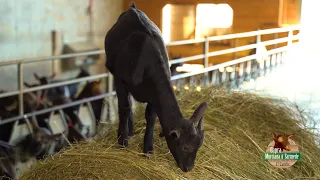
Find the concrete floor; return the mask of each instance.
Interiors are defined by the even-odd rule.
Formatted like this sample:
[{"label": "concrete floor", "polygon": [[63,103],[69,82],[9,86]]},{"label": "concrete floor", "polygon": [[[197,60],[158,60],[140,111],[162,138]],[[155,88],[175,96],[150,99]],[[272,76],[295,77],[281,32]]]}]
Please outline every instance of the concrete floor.
[{"label": "concrete floor", "polygon": [[316,126],[318,130],[320,130],[320,84],[315,73],[320,70],[318,70],[319,64],[317,61],[317,57],[319,57],[320,52],[304,50],[301,44],[294,44],[288,53],[288,55],[285,60],[285,64],[269,74],[268,76],[259,78],[256,82],[252,82],[244,86],[243,89],[250,90],[258,90],[260,93],[285,98],[292,102],[296,103],[300,108],[308,110],[312,115],[315,120],[319,125]]}]

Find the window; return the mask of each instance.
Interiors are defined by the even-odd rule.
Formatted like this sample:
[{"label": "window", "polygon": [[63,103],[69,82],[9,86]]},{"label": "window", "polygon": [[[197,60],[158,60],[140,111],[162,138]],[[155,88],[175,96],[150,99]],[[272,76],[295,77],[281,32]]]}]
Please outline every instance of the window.
[{"label": "window", "polygon": [[233,22],[233,9],[227,4],[198,4],[196,8],[196,38],[200,38],[205,36],[212,35],[213,31],[215,31],[214,35],[215,34],[220,35],[222,30],[223,35],[225,31],[232,26]]},{"label": "window", "polygon": [[194,39],[195,33],[195,23],[196,5],[192,4],[168,4],[163,7],[162,12],[162,33],[165,43],[173,41],[177,41],[189,39]]},{"label": "window", "polygon": [[165,44],[166,43],[170,42],[171,35],[170,37],[171,31],[171,6],[172,5],[168,4],[167,5],[166,4],[162,10],[162,33]]},{"label": "window", "polygon": [[233,23],[233,9],[227,4],[168,4],[163,7],[162,12],[162,35],[165,43],[172,41],[176,41],[188,39],[200,38],[205,36],[209,36],[220,35],[229,33],[228,31],[230,30]]}]

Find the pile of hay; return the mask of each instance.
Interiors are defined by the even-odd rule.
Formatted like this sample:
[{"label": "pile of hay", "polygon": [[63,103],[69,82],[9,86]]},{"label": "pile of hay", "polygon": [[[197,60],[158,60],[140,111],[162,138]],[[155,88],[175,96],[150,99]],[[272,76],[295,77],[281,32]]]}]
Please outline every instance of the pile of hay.
[{"label": "pile of hay", "polygon": [[[140,105],[135,111],[135,136],[129,140],[129,148],[120,149],[116,142],[116,125],[104,135],[89,143],[79,143],[39,163],[30,171],[24,174],[20,179],[34,180],[39,179],[53,180],[62,179],[66,180],[71,179],[199,179],[203,180],[208,179],[287,179],[309,177],[320,178],[320,150],[316,143],[316,136],[304,127],[306,116],[285,101],[260,96],[246,92],[237,92],[229,93],[225,90],[207,88],[199,92],[195,91],[177,92],[179,103],[184,114],[189,118],[200,102],[207,102],[209,107],[206,112],[204,124],[205,134],[205,141],[197,156],[195,168],[189,173],[182,172],[176,165],[164,139],[158,138],[160,127],[158,122],[155,137],[155,153],[151,159],[143,158],[141,152],[145,125],[144,114],[144,105]],[[293,139],[299,146],[299,150],[302,154],[302,160],[288,169],[282,169],[274,167],[262,159],[262,153],[266,151],[268,145],[272,140],[272,132],[279,133],[296,133]]]}]

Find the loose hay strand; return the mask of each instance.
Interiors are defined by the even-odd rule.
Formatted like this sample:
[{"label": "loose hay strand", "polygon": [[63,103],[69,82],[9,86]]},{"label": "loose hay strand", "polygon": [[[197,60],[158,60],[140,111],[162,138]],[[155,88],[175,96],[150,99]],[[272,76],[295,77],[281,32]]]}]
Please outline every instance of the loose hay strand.
[{"label": "loose hay strand", "polygon": [[[81,142],[65,149],[52,157],[39,162],[34,168],[22,175],[21,180],[33,180],[42,179],[51,180],[62,179],[66,180],[77,179],[166,179],[174,180],[179,179],[265,179],[284,179],[305,178],[320,179],[320,150],[315,141],[319,142],[318,137],[305,126],[310,117],[294,105],[285,100],[265,97],[249,92],[230,92],[222,89],[202,88],[201,92],[193,91],[176,92],[179,104],[186,117],[190,117],[198,105],[202,102],[208,102],[208,107],[204,120],[205,137],[204,144],[200,149],[197,156],[195,167],[191,173],[183,173],[176,165],[172,156],[169,152],[165,140],[158,137],[160,130],[159,122],[155,126],[155,152],[150,159],[142,158],[143,139],[145,128],[144,112],[145,105],[138,105],[134,112],[135,134],[129,141],[129,147],[124,149],[119,147],[116,142],[116,125],[91,142]],[[303,154],[302,161],[287,169],[277,168],[262,160],[261,153],[265,151],[272,140],[271,133],[295,133],[293,139],[299,146],[299,151]]]}]

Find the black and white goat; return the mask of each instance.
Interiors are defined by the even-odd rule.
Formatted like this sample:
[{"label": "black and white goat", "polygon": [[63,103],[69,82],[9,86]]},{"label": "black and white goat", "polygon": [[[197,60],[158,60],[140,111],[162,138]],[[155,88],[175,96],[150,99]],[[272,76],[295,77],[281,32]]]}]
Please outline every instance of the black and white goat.
[{"label": "black and white goat", "polygon": [[134,3],[130,5],[129,9],[121,14],[116,22],[106,35],[105,42],[105,50],[107,59],[106,64],[107,69],[113,74],[115,81],[115,86],[118,99],[119,120],[118,135],[119,138],[118,143],[124,146],[128,146],[129,125],[133,120],[131,115],[131,103],[129,93],[139,102],[147,104],[145,115],[147,123],[145,132],[143,153],[152,153],[154,149],[154,127],[157,115],[159,117],[160,123],[168,146],[180,169],[186,172],[193,169],[197,152],[203,143],[204,136],[204,132],[202,124],[204,113],[207,107],[206,103],[200,104],[193,114],[190,120],[186,120],[183,115],[178,104],[170,79],[170,71],[167,52],[161,33],[157,26],[141,11],[137,9]]}]

